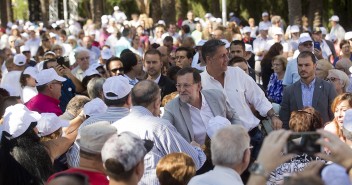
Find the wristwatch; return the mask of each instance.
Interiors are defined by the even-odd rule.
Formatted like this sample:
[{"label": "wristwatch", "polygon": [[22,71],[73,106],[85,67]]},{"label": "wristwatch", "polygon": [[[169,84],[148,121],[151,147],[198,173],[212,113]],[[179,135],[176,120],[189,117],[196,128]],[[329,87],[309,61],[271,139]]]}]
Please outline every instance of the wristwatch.
[{"label": "wristwatch", "polygon": [[274,113],[267,116],[270,118],[274,117],[278,117],[280,116],[276,113]]},{"label": "wristwatch", "polygon": [[264,166],[261,164],[257,162],[254,162],[248,169],[251,174],[256,175],[262,176],[266,178],[267,180],[269,176],[269,175],[265,170]]}]

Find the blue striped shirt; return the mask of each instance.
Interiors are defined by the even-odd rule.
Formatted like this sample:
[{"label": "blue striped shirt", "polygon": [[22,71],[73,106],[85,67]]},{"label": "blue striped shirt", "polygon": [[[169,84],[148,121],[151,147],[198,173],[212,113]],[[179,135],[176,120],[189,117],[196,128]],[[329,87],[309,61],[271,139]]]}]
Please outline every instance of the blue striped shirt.
[{"label": "blue striped shirt", "polygon": [[119,120],[113,124],[117,129],[119,133],[129,131],[137,135],[143,139],[148,139],[154,141],[154,146],[152,150],[148,153],[146,155],[144,159],[145,171],[143,176],[139,183],[141,185],[158,185],[159,183],[156,174],[156,166],[159,160],[166,155],[171,153],[178,152],[183,152],[189,155],[193,160],[196,166],[196,169],[198,169],[205,163],[206,157],[202,150],[198,147],[195,147],[191,145],[179,134],[174,126],[167,120],[153,116],[153,114],[147,109],[143,107],[139,106],[135,106],[131,109],[131,113],[127,116]]},{"label": "blue striped shirt", "polygon": [[[111,123],[112,123],[128,115],[129,111],[129,109],[128,108],[120,107],[108,107],[107,111],[103,113],[97,114],[88,118],[88,119],[83,122],[79,129],[79,133],[82,128],[89,125],[93,124],[99,121],[107,121]],[[79,153],[79,145],[75,142],[68,151],[66,155],[67,159],[67,162],[70,167],[79,167],[79,158],[80,160]]]}]

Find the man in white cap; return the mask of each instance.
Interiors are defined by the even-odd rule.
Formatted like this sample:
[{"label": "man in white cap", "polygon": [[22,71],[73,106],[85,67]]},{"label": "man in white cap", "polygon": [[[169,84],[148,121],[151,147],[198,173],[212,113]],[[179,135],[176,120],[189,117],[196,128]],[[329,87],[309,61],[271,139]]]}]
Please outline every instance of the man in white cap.
[{"label": "man in white cap", "polygon": [[[259,35],[253,42],[253,51],[255,55],[255,62],[256,60],[255,67],[255,71],[259,73],[260,71],[261,73],[261,67],[260,62],[264,56],[264,52],[266,44],[271,38],[268,37],[268,31],[269,27],[265,24],[263,24],[259,26]],[[259,79],[256,80],[259,82]]]},{"label": "man in white cap", "polygon": [[[350,32],[346,32],[345,35],[344,39],[348,41],[349,41],[350,45],[352,46],[352,31],[348,31]],[[351,48],[351,53],[352,51],[352,47]]]},{"label": "man in white cap", "polygon": [[205,63],[204,59],[202,57],[201,53],[201,49],[204,44],[207,41],[205,40],[201,40],[196,44],[195,49],[197,51],[193,57],[192,63],[191,65],[192,67],[197,69],[201,71],[204,71],[206,63],[205,65]]},{"label": "man in white cap", "polygon": [[314,42],[315,43],[319,43],[319,47],[318,49],[316,45],[314,45],[313,51],[317,57],[318,58],[320,59],[320,56],[321,54],[324,59],[330,60],[330,56],[332,55],[332,52],[329,47],[325,40],[324,40],[322,35],[322,31],[320,27],[314,27],[312,33],[312,38]]},{"label": "man in white cap", "polygon": [[267,13],[266,11],[262,13],[262,20],[259,24],[259,26],[264,26],[264,25],[269,28],[272,26],[270,19],[269,21],[269,16],[268,11]]},{"label": "man in white cap", "polygon": [[160,107],[161,101],[160,88],[154,81],[148,80],[144,80],[135,85],[132,90],[131,95],[133,106],[129,115],[112,124],[117,128],[119,134],[120,133],[128,131],[133,133],[144,139],[152,140],[155,144],[152,150],[146,156],[144,161],[145,167],[145,171],[139,184],[151,185],[155,185],[159,184],[156,174],[156,166],[158,161],[164,156],[170,153],[177,152],[184,152],[192,157],[197,170],[202,166],[205,160],[205,154],[201,151],[199,147],[193,147],[179,134],[169,121],[158,117],[160,114]]},{"label": "man in white cap", "polygon": [[292,55],[298,48],[298,44],[299,40],[300,32],[299,26],[295,25],[291,25],[293,26],[290,26],[290,31],[289,29],[290,35],[290,40],[288,40],[290,51],[291,53],[292,51]]},{"label": "man in white cap", "polygon": [[124,12],[120,11],[120,10],[119,6],[114,6],[114,11],[112,16],[114,17],[117,23],[123,23],[126,19],[127,21],[127,17]]},{"label": "man in white cap", "polygon": [[126,116],[129,112],[129,108],[132,106],[130,94],[132,87],[127,79],[121,75],[117,76],[111,77],[104,82],[103,87],[104,103],[108,106],[107,112],[100,113],[90,117],[81,125],[80,129],[95,122],[100,121],[107,121],[112,123]]},{"label": "man in white cap", "polygon": [[13,57],[15,58],[8,58],[5,62],[11,64],[12,67],[13,65],[12,69],[10,69],[8,73],[4,74],[2,79],[1,80],[1,87],[6,88],[4,89],[10,88],[14,91],[9,95],[13,96],[17,96],[22,97],[22,90],[20,82],[19,82],[22,71],[25,69],[27,62],[25,55],[21,54],[17,54]]},{"label": "man in white cap", "polygon": [[287,42],[283,40],[283,32],[281,27],[272,27],[272,31],[273,39],[267,42],[265,48],[266,53],[268,50],[269,52],[270,47],[276,43],[280,43],[283,47],[283,55],[287,57],[288,55],[288,53],[289,47]]},{"label": "man in white cap", "polygon": [[35,56],[40,45],[41,40],[40,38],[36,36],[35,28],[34,26],[30,26],[28,29],[29,38],[28,39],[25,43],[25,46],[28,46],[30,49],[31,56]]},{"label": "man in white cap", "polygon": [[31,52],[29,47],[25,45],[24,45],[20,47],[20,52],[24,55],[26,56],[26,66],[30,66],[34,67],[37,63],[36,62],[31,56]]},{"label": "man in white cap", "polygon": [[345,31],[343,27],[339,24],[339,17],[337,15],[333,15],[329,20],[332,26],[330,32],[331,35],[335,35],[339,41],[343,40],[345,35]]},{"label": "man in white cap", "polygon": [[50,69],[45,69],[39,72],[36,77],[38,94],[28,101],[26,104],[29,110],[36,111],[40,113],[54,113],[58,116],[62,115],[62,111],[59,106],[60,102],[59,99],[61,96],[62,81],[63,82],[67,80],[63,77],[59,76],[53,68],[48,68]]}]

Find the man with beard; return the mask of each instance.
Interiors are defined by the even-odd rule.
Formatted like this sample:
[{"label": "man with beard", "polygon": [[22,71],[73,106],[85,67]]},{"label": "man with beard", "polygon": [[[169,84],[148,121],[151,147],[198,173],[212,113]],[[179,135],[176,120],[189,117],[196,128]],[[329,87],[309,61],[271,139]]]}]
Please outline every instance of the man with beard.
[{"label": "man with beard", "polygon": [[154,49],[147,50],[144,56],[144,67],[147,73],[148,74],[147,79],[151,80],[158,84],[161,90],[161,97],[163,98],[164,96],[176,91],[176,88],[174,82],[165,76],[161,74],[161,69],[162,71],[163,64],[161,60],[161,54],[158,50]]},{"label": "man with beard", "polygon": [[331,83],[325,81],[315,77],[316,65],[316,57],[312,52],[308,51],[302,51],[297,58],[298,72],[300,76],[300,80],[296,82],[292,85],[285,88],[283,94],[283,99],[281,104],[280,117],[283,123],[283,128],[289,129],[289,121],[292,110],[293,111],[301,110],[305,107],[312,107],[319,112],[324,123],[332,120],[334,116],[331,110],[331,104],[337,94],[335,89]]}]

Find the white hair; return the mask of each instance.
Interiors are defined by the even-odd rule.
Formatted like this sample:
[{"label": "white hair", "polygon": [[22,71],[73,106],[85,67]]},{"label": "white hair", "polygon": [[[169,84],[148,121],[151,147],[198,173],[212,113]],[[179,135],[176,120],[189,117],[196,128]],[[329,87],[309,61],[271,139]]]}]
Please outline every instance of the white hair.
[{"label": "white hair", "polygon": [[349,83],[350,83],[348,75],[344,72],[340,70],[336,69],[330,69],[329,72],[329,74],[336,75],[338,79],[339,77],[340,81],[340,82],[343,86],[344,91],[347,92],[348,86],[349,88]]},{"label": "white hair", "polygon": [[250,144],[250,138],[246,130],[243,126],[239,125],[229,125],[219,130],[211,140],[211,153],[212,161],[214,165],[229,166],[240,164],[242,161],[245,150],[249,148]]},{"label": "white hair", "polygon": [[76,59],[77,57],[80,53],[87,52],[85,53],[89,53],[91,52],[87,49],[82,47],[78,47],[80,48],[75,49],[74,53],[76,54],[74,55]]}]

